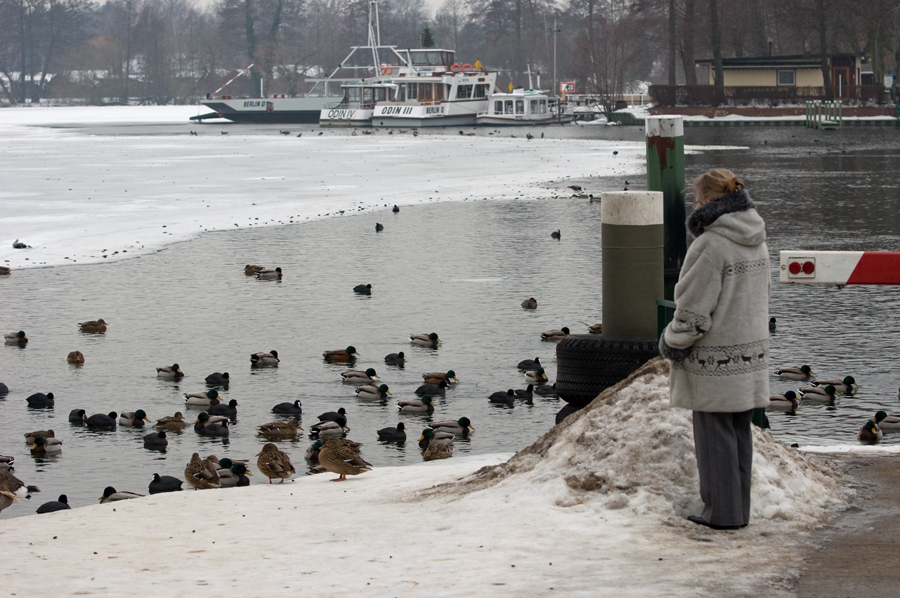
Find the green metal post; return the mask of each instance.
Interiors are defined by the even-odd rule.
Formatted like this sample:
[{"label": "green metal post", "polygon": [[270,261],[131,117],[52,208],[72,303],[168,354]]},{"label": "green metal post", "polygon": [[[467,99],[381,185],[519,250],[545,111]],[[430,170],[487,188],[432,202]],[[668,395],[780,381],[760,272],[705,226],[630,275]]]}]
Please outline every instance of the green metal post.
[{"label": "green metal post", "polygon": [[646,133],[647,191],[659,191],[663,193],[664,211],[664,298],[671,300],[674,296],[674,286],[677,281],[686,251],[687,242],[686,233],[684,138],[683,116],[653,116],[647,118],[645,127]]}]

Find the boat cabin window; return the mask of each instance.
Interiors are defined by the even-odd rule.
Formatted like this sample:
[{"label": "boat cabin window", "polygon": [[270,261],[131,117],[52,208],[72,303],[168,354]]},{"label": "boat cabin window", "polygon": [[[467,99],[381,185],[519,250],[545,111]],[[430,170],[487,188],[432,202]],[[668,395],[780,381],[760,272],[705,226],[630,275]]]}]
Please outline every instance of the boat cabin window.
[{"label": "boat cabin window", "polygon": [[516,114],[524,114],[525,110],[524,109],[524,100],[516,100],[515,104],[516,110]]},{"label": "boat cabin window", "polygon": [[360,89],[357,87],[352,87],[348,88],[344,88],[344,96],[341,103],[344,104],[355,103],[359,101],[359,95]]},{"label": "boat cabin window", "polygon": [[473,89],[473,85],[458,85],[457,90],[456,99],[467,99],[472,98]]},{"label": "boat cabin window", "polygon": [[432,83],[418,83],[418,98],[420,101],[431,100],[432,98]]},{"label": "boat cabin window", "polygon": [[445,66],[449,67],[453,62],[454,52],[447,51],[421,50],[410,51],[410,55],[413,66]]},{"label": "boat cabin window", "polygon": [[418,98],[417,90],[417,86],[418,87],[416,83],[407,83],[407,96],[410,101]]},{"label": "boat cabin window", "polygon": [[494,101],[494,111],[493,109],[494,114],[503,114],[503,101],[501,100],[498,100]]},{"label": "boat cabin window", "polygon": [[373,104],[373,88],[364,88],[362,97],[363,99],[363,105],[369,105]]},{"label": "boat cabin window", "polygon": [[438,83],[434,85],[435,87],[435,91],[434,98],[437,100],[442,100],[444,96],[444,84]]},{"label": "boat cabin window", "polygon": [[513,100],[509,99],[511,100],[504,100],[505,108],[504,112],[507,114],[514,114],[513,105]]},{"label": "boat cabin window", "polygon": [[473,91],[474,93],[472,97],[477,98],[483,98],[487,97],[488,85],[486,84],[476,84]]},{"label": "boat cabin window", "polygon": [[540,113],[542,114],[546,114],[547,112],[547,101],[545,100],[540,100]]},{"label": "boat cabin window", "polygon": [[383,102],[388,100],[388,88],[375,88],[372,90],[374,93],[374,102]]},{"label": "boat cabin window", "polygon": [[538,100],[530,100],[530,106],[529,106],[531,115],[532,114],[538,114],[539,112],[539,104]]},{"label": "boat cabin window", "polygon": [[406,102],[406,85],[400,84],[397,88],[396,94],[396,98],[395,98],[397,102]]}]

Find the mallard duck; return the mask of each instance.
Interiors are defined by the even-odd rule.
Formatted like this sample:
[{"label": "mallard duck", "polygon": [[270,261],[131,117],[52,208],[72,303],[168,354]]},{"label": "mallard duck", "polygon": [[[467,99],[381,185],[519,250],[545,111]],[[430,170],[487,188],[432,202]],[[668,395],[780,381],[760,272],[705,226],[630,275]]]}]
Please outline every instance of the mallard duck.
[{"label": "mallard duck", "polygon": [[184,393],[185,405],[208,407],[208,406],[218,404],[220,401],[219,393],[216,389],[212,389],[206,392],[194,393]]},{"label": "mallard duck", "polygon": [[302,406],[300,400],[295,400],[293,403],[287,402],[280,403],[274,406],[271,411],[277,414],[294,415],[298,415],[302,413]]},{"label": "mallard duck", "polygon": [[343,350],[332,350],[323,352],[323,358],[330,363],[352,363],[359,354],[354,346],[349,346]]},{"label": "mallard duck", "polygon": [[344,383],[353,384],[366,384],[373,383],[378,376],[374,368],[368,368],[367,370],[363,371],[356,370],[345,372],[341,374]]},{"label": "mallard duck", "polygon": [[26,433],[24,433],[25,443],[30,445],[34,444],[35,440],[38,436],[42,436],[46,439],[47,438],[55,438],[55,432],[51,429],[46,430],[38,430]]},{"label": "mallard duck", "polygon": [[542,340],[547,341],[558,341],[563,339],[567,337],[570,333],[569,327],[563,327],[558,330],[551,330],[541,333]]},{"label": "mallard duck", "polygon": [[537,302],[535,298],[531,296],[531,298],[524,300],[521,305],[525,309],[537,309]]},{"label": "mallard duck", "polygon": [[428,334],[410,334],[411,344],[422,347],[432,348],[436,349],[441,342],[441,340],[436,333],[433,332]]},{"label": "mallard duck", "polygon": [[895,431],[900,430],[900,416],[894,415],[886,415],[882,420],[878,422],[879,428],[885,431]]},{"label": "mallard duck", "polygon": [[87,417],[85,409],[73,409],[68,416],[68,422],[72,423],[84,425]]},{"label": "mallard duck", "polygon": [[230,382],[230,377],[228,372],[221,373],[215,372],[206,377],[205,380],[206,384],[211,385],[218,385],[227,386]]},{"label": "mallard duck", "polygon": [[603,330],[603,326],[601,322],[597,324],[589,326],[589,330],[588,328],[590,334],[602,334]]},{"label": "mallard duck", "polygon": [[249,265],[249,264],[245,266],[244,271],[245,275],[249,276],[253,276],[262,271],[265,270],[265,266],[253,265]]},{"label": "mallard duck", "polygon": [[173,416],[166,416],[158,420],[155,425],[156,428],[161,430],[176,431],[182,430],[187,424],[182,413],[177,411]]},{"label": "mallard duck", "polygon": [[533,360],[527,359],[521,361],[517,364],[517,368],[524,371],[531,370],[535,370],[542,367],[539,357],[537,357]]},{"label": "mallard duck", "polygon": [[427,395],[431,396],[440,395],[445,395],[448,385],[447,381],[442,380],[439,384],[427,383],[421,385],[415,390],[415,394],[419,396],[423,396]]},{"label": "mallard duck", "polygon": [[189,463],[184,470],[185,481],[196,490],[201,489],[208,489],[221,488],[220,479],[215,465],[207,459],[201,459],[198,453],[193,453]]},{"label": "mallard duck", "polygon": [[324,441],[319,439],[318,439],[310,445],[307,449],[305,456],[307,460],[311,463],[318,463],[318,458],[320,449],[324,446]]},{"label": "mallard duck", "polygon": [[803,365],[799,367],[783,367],[775,370],[773,374],[780,377],[783,379],[804,381],[809,379],[813,375],[815,374],[808,365]]},{"label": "mallard duck", "polygon": [[532,384],[528,384],[526,389],[517,389],[513,391],[517,399],[531,400],[533,397],[534,386]]},{"label": "mallard duck", "polygon": [[330,421],[323,421],[310,426],[310,435],[320,438],[329,438],[342,436],[346,430],[341,425],[336,422]]},{"label": "mallard duck", "polygon": [[134,412],[122,412],[119,417],[118,421],[119,425],[134,427],[144,427],[144,422],[150,422],[145,413],[142,409],[139,409]]},{"label": "mallard duck", "polygon": [[267,366],[276,365],[281,362],[276,350],[272,350],[268,352],[260,352],[251,354],[251,365],[256,366]]},{"label": "mallard duck", "polygon": [[353,290],[356,294],[371,295],[371,291],[372,285],[370,284],[362,284],[355,286]]},{"label": "mallard duck", "polygon": [[406,441],[405,423],[401,422],[395,427],[389,427],[377,430],[378,439],[382,441],[395,442],[401,443]]},{"label": "mallard duck", "polygon": [[201,412],[198,416],[194,423],[194,428],[195,432],[202,434],[204,429],[210,426],[226,426],[226,430],[224,434],[220,433],[223,431],[217,429],[205,435],[214,436],[227,435],[227,426],[228,416],[211,416],[206,412]]},{"label": "mallard duck", "polygon": [[171,492],[182,491],[182,486],[183,482],[179,479],[172,476],[161,476],[157,473],[154,473],[151,481],[149,484],[149,494],[154,495],[152,494]]},{"label": "mallard duck", "polygon": [[428,461],[448,458],[453,456],[453,444],[447,444],[431,443],[427,448],[423,450],[422,455],[424,461]]},{"label": "mallard duck", "polygon": [[153,432],[143,436],[143,444],[148,447],[158,448],[167,447],[168,443],[167,437],[165,431],[161,431],[157,432]]},{"label": "mallard duck", "polygon": [[318,420],[321,422],[328,421],[334,422],[347,429],[347,411],[342,407],[335,412],[326,412],[318,416]]},{"label": "mallard duck", "polygon": [[556,386],[556,382],[552,385],[542,385],[535,387],[534,392],[536,394],[543,397],[554,398],[558,398],[559,396]]},{"label": "mallard duck", "polygon": [[488,398],[491,403],[513,405],[515,398],[515,393],[513,389],[509,389],[506,392],[500,391],[492,393]]},{"label": "mallard duck", "polygon": [[36,455],[41,455],[57,453],[61,451],[62,447],[62,441],[53,437],[47,438],[37,434],[30,449],[31,454]]},{"label": "mallard duck", "polygon": [[385,356],[384,360],[386,364],[391,365],[399,365],[401,366],[405,364],[405,356],[403,351],[396,353],[392,353]]},{"label": "mallard duck", "polygon": [[258,435],[268,437],[289,438],[293,438],[297,436],[298,431],[303,430],[298,419],[294,419],[286,422],[279,421],[266,423],[257,427],[257,431]]},{"label": "mallard duck", "polygon": [[434,412],[434,405],[430,396],[424,396],[419,400],[403,400],[399,401],[398,405],[400,413],[415,414],[430,414]]},{"label": "mallard duck", "polygon": [[86,333],[105,333],[107,330],[107,323],[102,319],[95,321],[89,321],[83,322],[78,324],[81,332]]},{"label": "mallard duck", "polygon": [[228,469],[234,464],[241,464],[249,468],[249,460],[222,458],[220,461],[213,453],[205,458],[215,466],[217,470]]},{"label": "mallard duck", "polygon": [[818,380],[810,384],[813,386],[822,386],[833,385],[838,393],[843,394],[850,394],[854,391],[854,387],[859,385],[857,385],[853,376],[847,376],[840,380],[833,379],[827,380]]},{"label": "mallard duck", "polygon": [[54,395],[51,391],[50,393],[36,393],[26,398],[29,407],[36,408],[53,407],[55,400]]},{"label": "mallard duck", "polygon": [[468,417],[462,417],[455,421],[451,420],[435,422],[429,424],[432,429],[441,432],[447,432],[467,439],[470,430],[474,431],[475,430]]},{"label": "mallard duck", "polygon": [[21,489],[25,487],[24,483],[6,469],[0,469],[0,512],[8,507],[14,502],[20,502],[17,494]]},{"label": "mallard duck", "polygon": [[6,345],[15,345],[24,346],[29,340],[23,330],[11,333],[4,334],[5,342]]},{"label": "mallard duck", "polygon": [[270,269],[264,269],[256,273],[257,279],[262,280],[282,280],[282,270],[280,267],[276,267],[274,270]]},{"label": "mallard duck", "polygon": [[432,444],[451,444],[456,437],[453,433],[437,430],[429,427],[424,429],[418,441],[420,449],[425,449]]},{"label": "mallard duck", "polygon": [[327,470],[339,474],[339,477],[331,481],[345,481],[347,475],[357,475],[371,470],[372,466],[351,449],[343,444],[340,439],[330,438],[324,442],[324,446],[319,450],[319,463]]},{"label": "mallard duck", "polygon": [[9,470],[14,470],[15,457],[11,456],[6,456],[0,455],[0,469]]},{"label": "mallard duck", "polygon": [[157,377],[165,379],[175,380],[183,378],[184,374],[177,363],[176,363],[171,366],[160,367],[156,368],[157,373]]},{"label": "mallard duck", "polygon": [[144,495],[139,494],[127,491],[117,491],[113,486],[109,486],[104,489],[103,495],[99,499],[100,504],[143,497]]},{"label": "mallard duck", "polygon": [[85,421],[86,425],[90,427],[101,428],[115,428],[117,424],[117,418],[118,416],[116,412],[110,412],[107,414],[95,414],[88,417]]},{"label": "mallard duck", "polygon": [[548,380],[543,368],[538,368],[537,370],[525,372],[525,379],[526,383],[532,384],[541,385],[547,382]]},{"label": "mallard duck", "polygon": [[862,442],[871,443],[875,443],[879,441],[883,438],[883,432],[879,425],[881,421],[887,418],[887,413],[883,411],[878,411],[873,418],[867,421],[860,429],[858,433],[858,440]]},{"label": "mallard duck", "polygon": [[4,266],[0,266],[0,275],[9,275],[11,272],[11,268]]},{"label": "mallard duck", "polygon": [[59,496],[57,500],[44,503],[35,511],[39,514],[44,514],[58,511],[71,509],[66,495],[64,494]]},{"label": "mallard duck", "polygon": [[799,404],[796,393],[790,390],[783,394],[775,395],[771,395],[769,398],[769,404],[766,409],[766,411],[779,411],[791,413],[795,411]]},{"label": "mallard duck", "polygon": [[392,395],[387,384],[382,384],[377,387],[370,385],[357,387],[355,391],[358,398],[365,400],[379,400],[386,399],[388,395]]},{"label": "mallard duck", "polygon": [[439,372],[431,372],[422,374],[422,377],[425,383],[436,384],[440,384],[441,382],[445,382],[449,385],[451,385],[455,382],[459,381],[454,370],[450,370],[445,373]]},{"label": "mallard duck", "polygon": [[288,455],[277,448],[276,444],[270,443],[266,443],[258,455],[257,466],[260,472],[269,478],[270,485],[273,478],[280,478],[282,484],[285,478],[291,477],[296,471]]},{"label": "mallard duck", "polygon": [[833,385],[829,385],[823,388],[821,387],[809,387],[797,389],[803,401],[805,402],[820,404],[834,405],[835,399],[835,389]]},{"label": "mallard duck", "polygon": [[68,353],[67,358],[67,362],[71,364],[75,364],[80,365],[85,363],[85,359],[83,354],[79,351],[75,350],[77,351],[72,351]]},{"label": "mallard duck", "polygon": [[240,463],[235,463],[226,469],[218,469],[221,487],[243,487],[251,485],[248,476],[253,476],[244,464]]},{"label": "mallard duck", "polygon": [[227,416],[231,418],[236,417],[237,413],[236,407],[240,405],[237,400],[231,399],[227,404],[221,403],[209,406],[207,412],[211,415],[216,415]]}]

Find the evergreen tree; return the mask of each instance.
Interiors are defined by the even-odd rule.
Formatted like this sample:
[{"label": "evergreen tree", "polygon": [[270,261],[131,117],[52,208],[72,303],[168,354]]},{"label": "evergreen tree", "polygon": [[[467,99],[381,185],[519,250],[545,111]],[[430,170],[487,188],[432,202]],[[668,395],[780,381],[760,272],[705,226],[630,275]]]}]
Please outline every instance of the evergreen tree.
[{"label": "evergreen tree", "polygon": [[423,31],[420,37],[420,48],[432,48],[436,47],[436,45],[429,27],[427,25]]}]

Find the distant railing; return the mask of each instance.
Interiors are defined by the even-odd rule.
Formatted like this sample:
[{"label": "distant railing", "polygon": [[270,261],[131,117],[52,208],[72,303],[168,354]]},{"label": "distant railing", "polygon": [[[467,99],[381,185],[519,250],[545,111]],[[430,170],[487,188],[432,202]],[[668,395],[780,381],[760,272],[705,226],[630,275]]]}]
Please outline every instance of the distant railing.
[{"label": "distant railing", "polygon": [[[810,101],[829,99],[825,87],[769,86],[731,86],[720,88],[710,85],[650,85],[649,94],[657,106],[718,106],[726,104],[735,105],[749,105],[764,102],[771,105],[795,103],[800,104]],[[836,99],[856,101],[863,103],[885,103],[889,98],[884,86],[843,86],[840,90],[835,89],[833,95]]]}]

